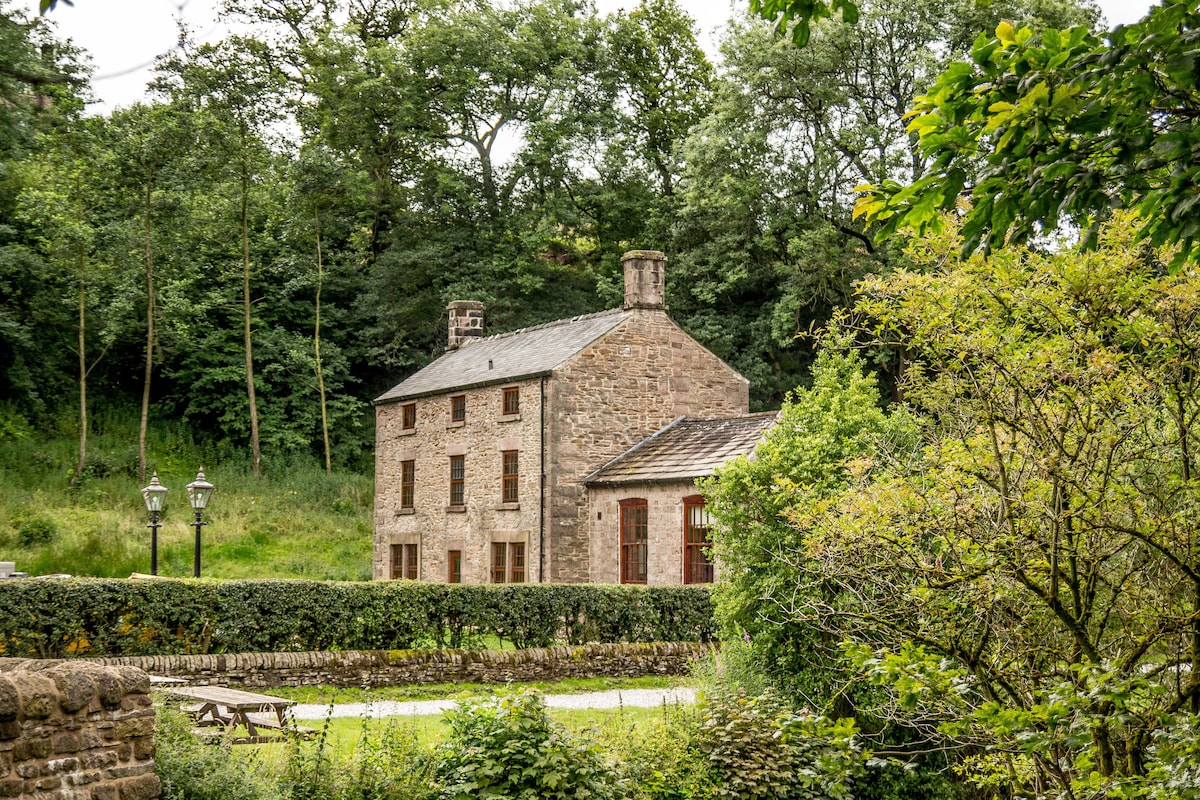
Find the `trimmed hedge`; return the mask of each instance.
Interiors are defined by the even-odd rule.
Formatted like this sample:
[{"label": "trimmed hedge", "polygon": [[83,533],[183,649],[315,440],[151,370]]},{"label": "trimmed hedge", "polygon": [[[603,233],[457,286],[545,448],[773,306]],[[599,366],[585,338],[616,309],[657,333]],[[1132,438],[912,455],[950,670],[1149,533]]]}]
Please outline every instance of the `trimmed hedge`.
[{"label": "trimmed hedge", "polygon": [[283,580],[212,581],[81,579],[62,580],[10,580],[0,582],[0,656],[45,658],[329,650],[382,650],[433,647],[469,648],[504,640],[519,648],[595,642],[712,641],[713,615],[709,590],[703,587],[654,587],[536,584],[492,586],[434,584],[400,581],[360,583]]}]

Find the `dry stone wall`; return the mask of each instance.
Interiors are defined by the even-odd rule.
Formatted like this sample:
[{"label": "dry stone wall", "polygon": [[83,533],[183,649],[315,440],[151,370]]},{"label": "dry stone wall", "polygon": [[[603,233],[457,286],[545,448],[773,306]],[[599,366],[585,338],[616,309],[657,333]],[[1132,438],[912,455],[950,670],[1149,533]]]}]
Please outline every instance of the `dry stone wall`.
[{"label": "dry stone wall", "polygon": [[607,676],[685,675],[693,661],[712,650],[712,644],[684,643],[620,644],[598,644],[505,651],[422,650],[398,651],[293,652],[128,657],[93,660],[99,664],[134,666],[152,674],[182,679],[188,682],[258,688],[317,685],[373,687],[430,683],[499,683]]},{"label": "dry stone wall", "polygon": [[40,800],[153,800],[160,796],[161,784],[154,770],[154,712],[149,695],[150,681],[145,672],[131,666],[104,666],[81,661],[43,661],[0,658],[0,798],[26,798]]}]

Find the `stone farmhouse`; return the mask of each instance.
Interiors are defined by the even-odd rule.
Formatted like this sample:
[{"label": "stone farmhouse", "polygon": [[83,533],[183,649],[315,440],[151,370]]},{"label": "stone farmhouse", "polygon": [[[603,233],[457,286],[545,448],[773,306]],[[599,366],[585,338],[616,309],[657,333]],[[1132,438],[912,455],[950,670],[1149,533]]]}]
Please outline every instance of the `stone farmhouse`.
[{"label": "stone farmhouse", "polygon": [[447,352],[375,400],[377,419],[373,576],[447,582],[587,582],[669,584],[712,581],[714,572],[706,549],[707,519],[694,482],[727,458],[751,451],[775,414],[748,415],[748,381],[682,330],[664,311],[664,255],[656,251],[632,251],[624,254],[625,296],[623,307],[484,338],[482,304],[474,301],[450,302]]}]

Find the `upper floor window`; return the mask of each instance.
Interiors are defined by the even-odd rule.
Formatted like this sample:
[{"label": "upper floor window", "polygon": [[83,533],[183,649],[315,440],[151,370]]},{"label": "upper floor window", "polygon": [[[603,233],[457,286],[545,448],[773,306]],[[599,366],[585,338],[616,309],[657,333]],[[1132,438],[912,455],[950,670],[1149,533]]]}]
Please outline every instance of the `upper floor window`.
[{"label": "upper floor window", "polygon": [[646,499],[634,498],[620,501],[620,583],[646,584],[648,575],[648,505]]},{"label": "upper floor window", "polygon": [[402,509],[412,509],[414,505],[415,473],[415,461],[411,460],[401,461],[401,500],[400,504]]},{"label": "upper floor window", "polygon": [[466,413],[466,395],[457,395],[450,398],[450,421],[453,423],[464,422]]},{"label": "upper floor window", "polygon": [[449,492],[449,506],[463,506],[465,502],[464,482],[465,476],[465,456],[461,455],[449,456],[450,477]]},{"label": "upper floor window", "polygon": [[402,413],[402,430],[410,430],[415,428],[416,420],[416,403],[403,404],[401,409]]},{"label": "upper floor window", "polygon": [[525,544],[521,542],[493,542],[492,547],[492,583],[525,583]]},{"label": "upper floor window", "polygon": [[709,536],[709,517],[703,497],[698,494],[684,498],[684,565],[683,580],[684,584],[703,583],[712,583],[714,579],[714,570],[711,554],[711,540]]},{"label": "upper floor window", "polygon": [[503,389],[503,396],[502,413],[505,415],[515,415],[520,413],[520,391],[519,387],[512,387]]},{"label": "upper floor window", "polygon": [[502,503],[514,503],[519,501],[518,491],[519,475],[518,450],[502,451]]}]

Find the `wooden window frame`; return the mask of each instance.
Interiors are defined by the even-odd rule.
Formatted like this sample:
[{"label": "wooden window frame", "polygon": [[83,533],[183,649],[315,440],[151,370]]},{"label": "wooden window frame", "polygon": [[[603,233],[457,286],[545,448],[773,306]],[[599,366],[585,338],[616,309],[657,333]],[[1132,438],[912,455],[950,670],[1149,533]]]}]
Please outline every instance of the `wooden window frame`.
[{"label": "wooden window frame", "polygon": [[406,403],[401,406],[402,426],[402,430],[414,430],[416,426],[416,403]]},{"label": "wooden window frame", "polygon": [[[705,498],[701,495],[691,495],[683,498],[683,584],[710,584],[714,582],[714,566],[711,556],[711,539],[709,535],[709,524]],[[699,526],[694,525],[693,516],[697,509],[704,522]]]},{"label": "wooden window frame", "polygon": [[456,395],[450,397],[450,419],[451,423],[460,423],[465,422],[466,410],[466,395]]},{"label": "wooden window frame", "polygon": [[491,582],[495,584],[512,583],[526,583],[526,550],[524,542],[492,542],[491,547]]},{"label": "wooden window frame", "polygon": [[520,414],[520,387],[508,387],[503,389],[502,394],[502,416],[514,416]]},{"label": "wooden window frame", "polygon": [[400,579],[419,580],[419,546],[415,543],[391,544],[391,579]]},{"label": "wooden window frame", "polygon": [[648,501],[644,498],[629,498],[620,501],[619,526],[619,556],[620,584],[646,584],[648,580],[648,529]]},{"label": "wooden window frame", "polygon": [[453,584],[458,583],[462,583],[462,550],[448,550],[447,555],[447,582]]},{"label": "wooden window frame", "polygon": [[501,503],[519,503],[519,450],[507,450],[501,452],[502,462],[502,490]]},{"label": "wooden window frame", "polygon": [[406,460],[401,462],[400,499],[400,507],[404,510],[410,510],[414,508],[415,492],[415,460]]},{"label": "wooden window frame", "polygon": [[460,507],[465,505],[465,455],[454,455],[449,457],[449,505],[453,507]]}]

